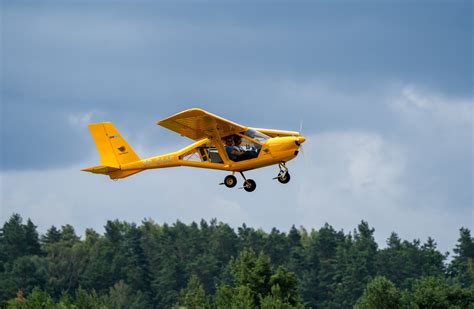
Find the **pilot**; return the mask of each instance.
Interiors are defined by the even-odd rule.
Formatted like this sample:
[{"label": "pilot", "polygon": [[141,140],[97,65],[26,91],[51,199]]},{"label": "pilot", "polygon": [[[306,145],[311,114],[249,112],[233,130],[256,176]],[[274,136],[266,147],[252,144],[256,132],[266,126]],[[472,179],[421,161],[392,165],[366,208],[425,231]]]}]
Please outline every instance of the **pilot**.
[{"label": "pilot", "polygon": [[243,152],[239,157],[240,160],[245,160],[255,158],[259,155],[258,154],[255,150],[246,150],[241,146],[242,140],[241,136],[237,135],[234,135],[233,137],[235,146],[239,151]]},{"label": "pilot", "polygon": [[243,156],[246,153],[239,148],[240,147],[235,146],[234,139],[235,138],[231,135],[229,136],[228,136],[224,139],[225,143],[225,149],[230,160],[235,161],[235,162],[240,161],[244,159]]}]

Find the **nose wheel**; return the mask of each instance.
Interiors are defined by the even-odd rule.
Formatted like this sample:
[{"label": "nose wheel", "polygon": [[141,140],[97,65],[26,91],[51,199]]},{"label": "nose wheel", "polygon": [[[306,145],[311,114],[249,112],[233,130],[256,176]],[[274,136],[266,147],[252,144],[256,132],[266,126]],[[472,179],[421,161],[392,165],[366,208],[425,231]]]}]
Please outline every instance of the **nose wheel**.
[{"label": "nose wheel", "polygon": [[289,173],[288,171],[283,174],[278,176],[277,178],[280,183],[285,184],[289,182],[291,178]]},{"label": "nose wheel", "polygon": [[285,184],[289,182],[291,178],[287,168],[284,162],[280,163],[279,164],[280,171],[279,174],[273,179],[277,179],[280,183]]}]

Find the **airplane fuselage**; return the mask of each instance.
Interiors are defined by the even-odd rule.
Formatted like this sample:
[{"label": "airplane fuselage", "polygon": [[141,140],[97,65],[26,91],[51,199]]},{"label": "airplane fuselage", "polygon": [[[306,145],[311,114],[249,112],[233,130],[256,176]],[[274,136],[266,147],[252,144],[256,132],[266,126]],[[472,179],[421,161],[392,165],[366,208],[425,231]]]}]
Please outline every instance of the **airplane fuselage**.
[{"label": "airplane fuselage", "polygon": [[[203,168],[208,168],[227,171],[240,172],[277,164],[281,162],[288,162],[297,156],[301,144],[305,140],[303,136],[295,137],[277,137],[268,139],[263,144],[258,156],[252,159],[236,162],[230,160],[222,155],[223,163],[202,162],[198,161],[184,160],[182,156],[200,145],[212,142],[212,139],[205,139],[197,142],[177,151],[147,158],[134,162],[129,163],[121,166],[121,170],[125,171],[151,169],[185,166]],[[225,152],[224,147],[219,143],[214,143],[221,154]]]}]

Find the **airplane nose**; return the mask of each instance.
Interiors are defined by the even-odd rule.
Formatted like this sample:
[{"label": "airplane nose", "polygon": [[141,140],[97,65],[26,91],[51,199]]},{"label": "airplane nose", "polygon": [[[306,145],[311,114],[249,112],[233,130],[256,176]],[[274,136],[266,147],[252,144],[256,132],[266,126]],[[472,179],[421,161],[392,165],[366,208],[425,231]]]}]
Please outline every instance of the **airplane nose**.
[{"label": "airplane nose", "polygon": [[304,143],[306,139],[304,137],[300,136],[298,136],[295,141],[296,145],[299,146],[303,143]]}]

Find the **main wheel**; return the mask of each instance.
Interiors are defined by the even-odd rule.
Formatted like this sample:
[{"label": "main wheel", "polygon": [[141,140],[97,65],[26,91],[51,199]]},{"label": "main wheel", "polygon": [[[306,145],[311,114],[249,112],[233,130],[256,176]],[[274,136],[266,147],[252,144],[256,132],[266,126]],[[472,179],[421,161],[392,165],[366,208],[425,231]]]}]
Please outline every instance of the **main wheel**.
[{"label": "main wheel", "polygon": [[232,175],[229,175],[225,177],[224,182],[225,186],[229,188],[235,187],[237,183],[237,181],[236,177]]},{"label": "main wheel", "polygon": [[256,185],[255,181],[251,179],[247,179],[244,183],[244,190],[248,192],[252,192],[256,189]]},{"label": "main wheel", "polygon": [[280,183],[285,184],[289,182],[291,177],[290,178],[290,174],[287,172],[279,176],[277,177],[279,178],[277,178]]}]

